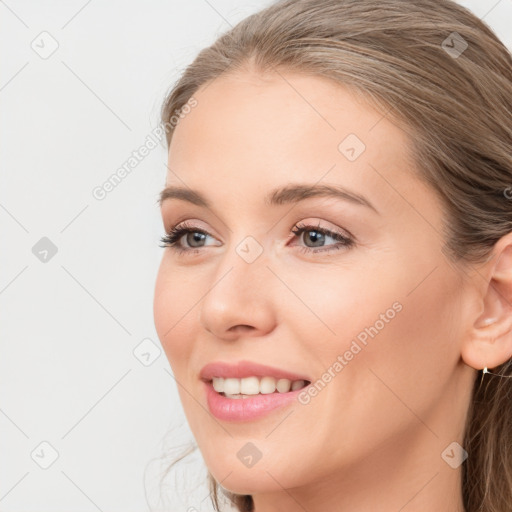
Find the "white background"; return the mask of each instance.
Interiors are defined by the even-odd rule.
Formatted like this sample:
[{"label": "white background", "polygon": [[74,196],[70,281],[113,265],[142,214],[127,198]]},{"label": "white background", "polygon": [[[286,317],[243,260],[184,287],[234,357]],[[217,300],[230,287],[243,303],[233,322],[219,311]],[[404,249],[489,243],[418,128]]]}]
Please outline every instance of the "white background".
[{"label": "white background", "polygon": [[[153,149],[103,201],[93,198],[92,190],[106,181],[141,146],[159,123],[159,108],[166,92],[197,52],[241,19],[270,3],[261,1],[210,0],[130,2],[118,0],[29,1],[9,0],[0,3],[1,98],[0,277],[0,461],[0,512],[103,512],[211,510],[201,456],[197,449],[165,483],[160,496],[158,481],[167,464],[191,438],[170,369],[153,325],[153,287],[163,249],[158,247],[163,230],[156,201],[165,179],[166,148],[163,143]],[[510,49],[512,45],[512,0],[460,1],[488,23]],[[43,263],[32,251],[43,236],[48,238],[58,250]],[[49,50],[53,39],[59,47],[49,58],[41,58],[31,45]],[[139,350],[153,361],[148,367],[134,355],[134,348],[149,338]],[[40,466],[50,462],[53,449],[59,456],[46,470]]]}]

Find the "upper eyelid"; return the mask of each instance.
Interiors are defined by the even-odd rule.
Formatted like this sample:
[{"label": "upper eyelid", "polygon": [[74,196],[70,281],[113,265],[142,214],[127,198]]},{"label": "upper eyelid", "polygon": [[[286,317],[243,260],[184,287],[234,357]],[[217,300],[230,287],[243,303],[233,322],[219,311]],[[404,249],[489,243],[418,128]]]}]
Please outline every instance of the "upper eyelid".
[{"label": "upper eyelid", "polygon": [[[345,228],[326,226],[321,223],[329,221],[320,220],[316,220],[310,221],[301,220],[293,223],[289,230],[290,231],[296,228],[299,229],[307,227],[311,229],[313,227],[326,231],[337,232],[341,232],[341,234],[346,234],[346,236],[352,236],[352,234]],[[217,236],[212,234],[210,228],[203,227],[194,223],[196,221],[184,220],[171,225],[169,229],[164,228],[166,232],[183,229],[202,231],[211,236]]]},{"label": "upper eyelid", "polygon": [[[317,229],[324,232],[327,232],[327,236],[339,235],[352,241],[357,242],[356,237],[351,232],[346,229],[337,227],[331,228],[332,227],[322,225],[323,220],[307,221],[303,220],[294,223],[292,227],[289,230],[288,240],[295,238],[300,238],[300,235],[295,234],[294,231],[305,232],[309,230]],[[218,241],[218,238],[207,229],[194,224],[193,221],[185,220],[174,225],[169,231],[184,231],[179,235],[178,240],[182,238],[187,232],[201,232],[210,237]]]}]

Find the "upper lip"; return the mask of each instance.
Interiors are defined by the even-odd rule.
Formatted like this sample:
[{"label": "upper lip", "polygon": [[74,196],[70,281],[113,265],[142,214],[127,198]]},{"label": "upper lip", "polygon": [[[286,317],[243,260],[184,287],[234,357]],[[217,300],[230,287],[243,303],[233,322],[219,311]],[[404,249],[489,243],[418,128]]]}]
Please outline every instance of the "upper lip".
[{"label": "upper lip", "polygon": [[308,377],[275,367],[244,360],[232,363],[223,362],[219,361],[206,364],[200,371],[200,378],[205,381],[211,381],[213,377],[232,378],[241,378],[253,376],[270,376],[279,379],[288,379],[292,381],[300,380],[311,381]]}]

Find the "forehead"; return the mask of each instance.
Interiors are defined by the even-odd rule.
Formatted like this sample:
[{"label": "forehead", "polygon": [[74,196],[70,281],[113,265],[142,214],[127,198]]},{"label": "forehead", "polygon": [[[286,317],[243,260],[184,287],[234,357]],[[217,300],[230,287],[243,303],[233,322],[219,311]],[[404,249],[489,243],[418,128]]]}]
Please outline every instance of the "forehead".
[{"label": "forehead", "polygon": [[325,78],[288,73],[260,75],[248,72],[220,77],[193,94],[198,103],[176,126],[169,151],[168,185],[184,185],[179,181],[183,178],[190,187],[206,190],[212,182],[222,183],[226,195],[245,191],[254,195],[258,190],[291,181],[326,182],[342,184],[363,191],[382,191],[380,201],[392,201],[390,190],[383,190],[385,181],[400,182],[408,189],[417,184],[411,172],[412,164],[408,150],[409,139],[406,133],[363,100],[362,96]]}]

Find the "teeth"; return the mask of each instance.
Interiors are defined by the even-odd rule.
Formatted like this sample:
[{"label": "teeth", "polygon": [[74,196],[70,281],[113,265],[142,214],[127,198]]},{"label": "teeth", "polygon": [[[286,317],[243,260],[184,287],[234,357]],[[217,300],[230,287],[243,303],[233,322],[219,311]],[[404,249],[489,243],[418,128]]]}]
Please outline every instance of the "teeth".
[{"label": "teeth", "polygon": [[293,381],[291,385],[291,390],[294,391],[303,387],[304,387],[305,381],[301,380],[297,381]]},{"label": "teeth", "polygon": [[[240,389],[239,394],[252,395],[258,394],[260,390],[259,379],[256,377],[248,377],[240,380]],[[231,379],[234,380],[239,380],[237,379]]]},{"label": "teeth", "polygon": [[224,386],[224,379],[222,378],[214,378],[212,381],[213,387],[216,392],[223,392]]},{"label": "teeth", "polygon": [[266,377],[261,378],[260,382],[259,383],[259,387],[260,393],[265,394],[267,394],[274,393],[276,389],[276,383],[275,378],[266,376]]},{"label": "teeth", "polygon": [[287,379],[279,379],[276,384],[277,391],[282,393],[290,391],[291,387],[291,381]]},{"label": "teeth", "polygon": [[223,390],[226,394],[234,395],[240,393],[241,384],[240,379],[230,378],[224,379]]},{"label": "teeth", "polygon": [[247,395],[268,394],[276,392],[283,393],[300,389],[306,385],[306,381],[302,380],[292,381],[288,379],[277,379],[269,376],[261,377],[252,376],[241,379],[235,378],[225,378],[215,377],[212,379],[213,389],[219,393],[223,393],[230,398],[242,398]]}]

